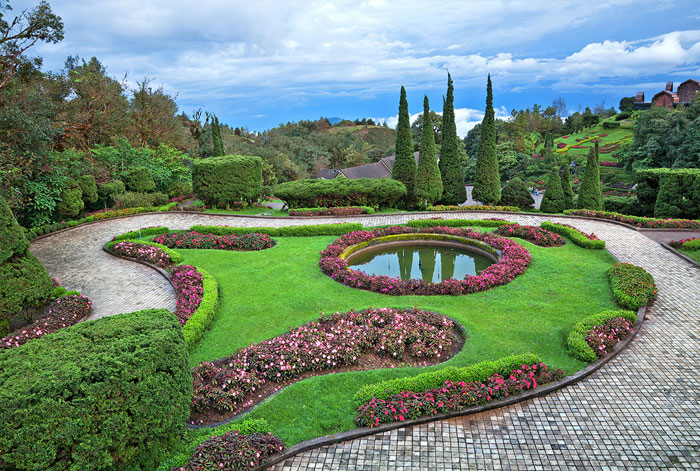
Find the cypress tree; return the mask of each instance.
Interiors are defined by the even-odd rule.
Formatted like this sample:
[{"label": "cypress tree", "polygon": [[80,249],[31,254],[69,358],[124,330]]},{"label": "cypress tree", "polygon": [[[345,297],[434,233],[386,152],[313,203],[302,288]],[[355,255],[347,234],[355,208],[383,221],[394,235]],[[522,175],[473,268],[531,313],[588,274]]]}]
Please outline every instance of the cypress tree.
[{"label": "cypress tree", "polygon": [[574,202],[574,195],[573,190],[571,185],[570,174],[569,168],[565,164],[562,175],[561,183],[564,195],[565,207],[564,209],[571,209],[575,207]]},{"label": "cypress tree", "polygon": [[602,192],[600,180],[599,157],[599,151],[598,142],[596,139],[594,148],[589,153],[584,175],[582,182],[577,206],[579,209],[602,210],[603,206]]},{"label": "cypress tree", "polygon": [[554,165],[550,174],[540,207],[540,211],[548,213],[561,213],[565,208],[565,199],[559,174],[558,166]]},{"label": "cypress tree", "polygon": [[416,165],[414,157],[413,144],[410,126],[410,120],[405,89],[402,85],[401,89],[395,151],[395,159],[392,171],[392,178],[403,183],[407,190],[407,194],[404,200],[404,206],[411,207],[415,204],[414,190],[416,170]]},{"label": "cypress tree", "polygon": [[415,196],[421,206],[428,206],[439,200],[443,192],[443,186],[439,169],[437,164],[434,132],[430,115],[429,103],[427,95],[424,99],[423,127],[420,145],[419,158],[415,181]]},{"label": "cypress tree", "polygon": [[485,115],[482,122],[479,147],[477,152],[476,173],[474,187],[472,194],[472,198],[485,204],[496,204],[501,198],[500,178],[496,150],[496,140],[495,117],[493,106],[492,84],[489,74],[487,82],[487,94]]},{"label": "cypress tree", "polygon": [[221,137],[220,128],[218,118],[214,115],[212,122],[212,130],[213,148],[213,152],[212,156],[221,156],[225,155],[224,145]]},{"label": "cypress tree", "polygon": [[439,167],[443,185],[443,193],[441,201],[446,204],[457,204],[465,202],[467,197],[459,154],[458,147],[461,143],[457,136],[454,109],[454,98],[453,83],[448,72],[448,82],[447,95],[444,102],[442,120],[442,140],[440,154]]}]

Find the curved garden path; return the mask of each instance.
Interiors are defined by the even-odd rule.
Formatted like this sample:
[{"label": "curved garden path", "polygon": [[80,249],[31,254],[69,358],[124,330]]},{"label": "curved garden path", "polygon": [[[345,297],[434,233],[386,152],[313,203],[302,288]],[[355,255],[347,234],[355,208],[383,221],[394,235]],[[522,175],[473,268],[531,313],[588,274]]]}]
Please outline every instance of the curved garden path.
[{"label": "curved garden path", "polygon": [[[546,396],[484,413],[396,430],[302,453],[272,468],[277,471],[316,469],[333,470],[580,469],[700,469],[700,271],[637,231],[611,223],[573,218],[529,215],[496,215],[492,213],[446,214],[438,216],[475,218],[500,217],[523,223],[537,224],[546,219],[565,221],[587,232],[594,232],[607,242],[607,248],[617,259],[645,267],[654,277],[659,288],[658,298],[647,312],[647,320],[630,347],[587,379]],[[78,289],[94,301],[95,317],[151,307],[174,307],[174,296],[167,281],[147,267],[108,256],[100,248],[114,235],[146,226],[164,225],[180,230],[195,224],[222,224],[244,226],[271,226],[356,221],[369,225],[401,223],[420,217],[433,217],[437,214],[407,215],[382,215],[364,218],[271,219],[164,213],[109,220],[56,234],[33,242],[31,248],[51,273],[70,289]]]}]

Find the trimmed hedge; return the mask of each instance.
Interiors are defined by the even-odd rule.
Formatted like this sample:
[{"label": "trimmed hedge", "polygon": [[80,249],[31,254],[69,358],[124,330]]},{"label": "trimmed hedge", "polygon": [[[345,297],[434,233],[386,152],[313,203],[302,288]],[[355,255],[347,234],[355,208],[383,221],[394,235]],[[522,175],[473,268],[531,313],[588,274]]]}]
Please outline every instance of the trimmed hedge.
[{"label": "trimmed hedge", "polygon": [[31,251],[27,250],[24,254],[13,257],[0,264],[0,321],[20,312],[25,308],[39,306],[48,300],[53,289],[53,284],[45,268]]},{"label": "trimmed hedge", "polygon": [[232,207],[236,202],[245,201],[250,203],[258,199],[262,193],[262,158],[253,156],[228,155],[230,156],[212,157],[194,161],[192,172],[193,191],[195,196],[209,206]]},{"label": "trimmed hedge", "polygon": [[686,242],[682,245],[681,249],[685,250],[692,251],[700,250],[700,238],[695,238],[697,239],[690,240]]},{"label": "trimmed hedge", "polygon": [[303,207],[360,206],[385,207],[392,207],[402,198],[406,195],[406,188],[402,182],[386,178],[377,178],[373,179],[365,178],[355,179],[337,178],[332,180],[320,179],[312,179],[300,180],[282,183],[274,187],[273,194],[285,202],[290,209]]},{"label": "trimmed hedge", "polygon": [[260,233],[272,236],[287,236],[291,237],[300,236],[335,236],[358,230],[362,230],[363,227],[361,223],[340,223],[336,224],[306,225],[291,226],[274,228],[275,227],[242,227],[220,226],[194,225],[189,230],[204,234],[224,235],[233,234],[241,234]]},{"label": "trimmed hedge", "polygon": [[495,211],[504,212],[513,211],[515,212],[520,211],[520,208],[513,206],[504,206],[482,205],[467,205],[463,206],[449,205],[437,205],[433,206],[430,206],[426,209],[429,211]]},{"label": "trimmed hedge", "polygon": [[70,218],[79,215],[84,208],[85,204],[82,198],[83,194],[81,189],[76,182],[72,182],[70,187],[65,188],[61,194],[60,199],[57,203],[56,208],[63,217]]},{"label": "trimmed hedge", "polygon": [[184,338],[189,350],[192,350],[201,339],[212,320],[219,306],[219,295],[218,284],[215,278],[203,269],[197,268],[197,271],[202,274],[203,280],[203,295],[197,310],[193,313],[182,328]]},{"label": "trimmed hedge", "polygon": [[416,228],[444,226],[457,227],[465,227],[469,226],[476,227],[499,227],[503,225],[510,225],[515,223],[508,221],[497,220],[463,219],[419,219],[417,220],[412,220],[407,223],[408,226]]},{"label": "trimmed hedge", "polygon": [[696,185],[700,185],[700,169],[678,169],[658,168],[638,171],[636,176],[639,181],[637,196],[644,214],[652,214],[656,217],[666,218],[671,217],[695,218],[700,216],[700,193],[695,192]]},{"label": "trimmed hedge", "polygon": [[128,171],[124,176],[123,180],[128,190],[132,192],[137,192],[141,193],[154,191],[156,188],[152,175],[149,169],[144,167],[140,167]]},{"label": "trimmed hedge", "polygon": [[405,391],[421,392],[443,386],[446,381],[459,382],[484,381],[489,377],[496,373],[503,376],[509,375],[513,369],[519,368],[525,364],[533,364],[541,362],[540,358],[533,354],[526,354],[507,356],[494,361],[483,361],[468,367],[448,367],[435,371],[424,373],[414,376],[394,379],[366,385],[361,388],[354,396],[355,402],[359,405],[365,404],[373,398],[386,399],[390,396]]},{"label": "trimmed hedge", "polygon": [[521,208],[529,208],[534,207],[535,202],[525,183],[519,178],[515,177],[508,182],[503,188],[501,192],[501,199],[499,204],[505,206],[513,206]]},{"label": "trimmed hedge", "polygon": [[163,308],[118,315],[78,324],[12,349],[0,351],[0,401],[3,405],[0,409],[0,445],[3,462],[12,469],[73,470],[131,470],[154,469],[163,450],[177,444],[189,414],[189,405],[192,394],[192,382],[186,345],[178,323],[173,314]]},{"label": "trimmed hedge", "polygon": [[577,215],[581,216],[608,219],[624,223],[639,227],[648,228],[690,229],[693,230],[700,229],[700,220],[678,219],[660,219],[632,216],[604,211],[578,210],[564,210],[565,214]]},{"label": "trimmed hedge", "polygon": [[118,180],[116,181],[102,183],[97,186],[97,191],[99,199],[101,202],[108,206],[113,206],[114,204],[113,196],[118,194],[122,194],[126,192],[126,187],[124,182]]},{"label": "trimmed hedge", "polygon": [[609,277],[614,299],[619,306],[625,308],[635,310],[655,299],[657,291],[653,276],[641,267],[625,263],[619,263],[609,269],[607,273]]},{"label": "trimmed hedge", "polygon": [[583,233],[576,229],[559,224],[546,221],[540,224],[540,226],[545,229],[559,234],[568,238],[575,244],[582,247],[590,249],[605,249],[605,241],[601,240],[592,240],[585,236]]},{"label": "trimmed hedge", "polygon": [[572,355],[582,361],[589,363],[597,360],[598,356],[596,354],[586,341],[587,334],[592,328],[603,325],[612,319],[618,317],[626,318],[633,326],[637,319],[636,313],[632,311],[620,310],[608,310],[587,317],[575,324],[567,338],[567,344]]},{"label": "trimmed hedge", "polygon": [[149,227],[129,232],[113,237],[113,241],[125,240],[130,239],[136,240],[140,240],[140,237],[146,237],[154,235],[158,235],[170,232],[169,228],[165,226],[159,226],[155,227]]},{"label": "trimmed hedge", "polygon": [[0,196],[0,264],[16,254],[24,253],[28,249],[30,245],[26,238],[22,227],[17,222],[11,210],[4,199]]},{"label": "trimmed hedge", "polygon": [[635,196],[620,197],[616,196],[606,196],[603,200],[605,211],[610,212],[614,212],[627,215],[642,216],[640,205],[638,198]]},{"label": "trimmed hedge", "polygon": [[306,208],[298,208],[289,210],[289,216],[323,216],[327,215],[338,216],[365,214],[374,214],[375,212],[374,208],[367,206],[348,206],[344,207],[328,207]]},{"label": "trimmed hedge", "polygon": [[120,209],[124,208],[145,207],[155,207],[168,204],[169,200],[168,195],[161,193],[150,193],[128,192],[112,195],[115,202],[115,208]]}]

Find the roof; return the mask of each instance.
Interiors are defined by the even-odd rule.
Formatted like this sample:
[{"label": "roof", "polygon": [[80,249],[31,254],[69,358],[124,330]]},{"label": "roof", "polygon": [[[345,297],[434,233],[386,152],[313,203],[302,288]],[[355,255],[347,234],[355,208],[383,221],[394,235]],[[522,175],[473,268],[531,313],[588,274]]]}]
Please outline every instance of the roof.
[{"label": "roof", "polygon": [[336,170],[323,168],[318,171],[317,178],[329,179],[333,179],[334,178],[338,175],[338,171]]},{"label": "roof", "polygon": [[339,171],[349,179],[368,178],[391,178],[392,175],[390,170],[385,165],[380,162],[373,163],[342,169]]}]

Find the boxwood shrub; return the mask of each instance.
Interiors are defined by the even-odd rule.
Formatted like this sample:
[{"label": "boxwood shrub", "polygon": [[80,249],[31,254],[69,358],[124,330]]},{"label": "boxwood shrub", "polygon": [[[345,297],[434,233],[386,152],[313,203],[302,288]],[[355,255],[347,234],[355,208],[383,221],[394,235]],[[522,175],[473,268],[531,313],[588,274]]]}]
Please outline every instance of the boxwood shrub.
[{"label": "boxwood shrub", "polygon": [[132,192],[137,192],[141,193],[154,191],[156,188],[152,175],[149,169],[144,167],[138,167],[140,168],[135,168],[127,172],[124,176],[123,180],[128,190]]},{"label": "boxwood shrub", "polygon": [[501,220],[482,220],[478,219],[474,220],[466,219],[419,219],[417,220],[412,220],[407,223],[408,226],[417,228],[428,227],[446,226],[455,227],[465,227],[469,226],[474,227],[499,227],[503,225],[515,224],[512,222]]},{"label": "boxwood shrub", "polygon": [[422,392],[443,386],[447,380],[454,382],[484,381],[489,377],[496,373],[500,375],[509,375],[512,370],[520,367],[525,364],[530,365],[541,362],[540,358],[533,354],[526,354],[507,356],[494,361],[483,361],[468,367],[448,367],[435,371],[424,373],[414,376],[394,379],[366,385],[361,388],[354,396],[355,402],[359,405],[368,403],[373,397],[379,399],[386,399],[392,395],[404,391]]},{"label": "boxwood shrub", "polygon": [[657,291],[653,276],[641,267],[625,263],[619,263],[612,267],[607,272],[609,277],[614,299],[619,306],[628,309],[636,310],[642,306],[655,299]]},{"label": "boxwood shrub", "polygon": [[605,241],[599,239],[597,240],[591,240],[578,230],[567,226],[547,221],[543,221],[540,226],[545,229],[559,234],[568,238],[575,244],[582,247],[590,249],[605,249]]},{"label": "boxwood shrub", "polygon": [[0,264],[0,321],[20,312],[25,308],[39,306],[48,300],[53,288],[52,282],[45,268],[31,251],[27,250],[22,254],[13,257]]},{"label": "boxwood shrub", "polygon": [[228,155],[230,156],[212,157],[194,161],[192,172],[193,194],[208,206],[230,207],[237,202],[245,201],[250,203],[258,199],[262,193],[262,158],[253,156]]},{"label": "boxwood shrub", "polygon": [[365,178],[355,179],[337,178],[332,180],[320,179],[307,179],[282,183],[274,187],[273,191],[274,195],[284,201],[290,209],[301,207],[363,206],[382,207],[393,207],[395,203],[406,195],[406,189],[403,183],[396,180],[385,178]]},{"label": "boxwood shrub", "polygon": [[340,223],[336,224],[306,225],[291,226],[274,228],[275,227],[242,227],[220,226],[194,225],[189,229],[204,234],[226,235],[229,234],[239,234],[260,233],[272,236],[328,236],[343,235],[345,233],[363,229],[362,223]]},{"label": "boxwood shrub", "polygon": [[587,334],[592,328],[603,325],[612,319],[618,317],[626,318],[633,326],[637,319],[636,313],[632,311],[622,310],[608,310],[587,317],[575,324],[567,338],[567,344],[572,355],[584,362],[593,362],[599,358],[586,341]]},{"label": "boxwood shrub", "polygon": [[188,416],[192,390],[190,367],[184,338],[175,316],[164,308],[124,314],[82,323],[32,341],[13,349],[0,351],[0,403],[0,447],[4,464],[12,469],[71,470],[133,470],[154,469],[162,452],[178,442]]},{"label": "boxwood shrub", "polygon": [[196,268],[202,274],[203,280],[203,295],[197,310],[193,313],[182,328],[183,333],[188,349],[192,350],[202,337],[207,328],[211,322],[219,305],[219,295],[218,284],[213,276],[204,270]]},{"label": "boxwood shrub", "polygon": [[70,182],[68,186],[62,192],[56,206],[57,209],[64,218],[71,218],[79,215],[84,208],[85,204],[82,198],[83,196],[82,191],[77,182]]},{"label": "boxwood shrub", "polygon": [[98,196],[97,187],[94,176],[89,174],[81,176],[78,180],[78,183],[81,189],[82,193],[82,198],[86,206],[89,204],[96,203],[98,200]]},{"label": "boxwood shrub", "polygon": [[113,196],[126,192],[126,188],[125,184],[121,181],[117,180],[117,181],[106,182],[98,185],[97,190],[98,196],[101,203],[107,206],[113,206],[115,202],[114,201]]},{"label": "boxwood shrub", "polygon": [[11,210],[4,199],[0,196],[0,264],[15,254],[19,254],[23,253],[28,249],[30,245],[25,236],[24,230],[17,222]]}]

